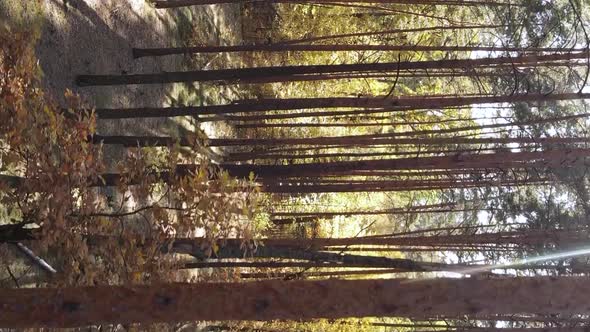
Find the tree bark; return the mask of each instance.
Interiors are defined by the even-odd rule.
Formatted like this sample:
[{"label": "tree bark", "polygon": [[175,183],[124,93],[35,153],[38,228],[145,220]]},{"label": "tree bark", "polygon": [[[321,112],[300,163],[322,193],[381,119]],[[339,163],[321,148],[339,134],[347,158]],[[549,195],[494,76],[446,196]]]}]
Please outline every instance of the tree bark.
[{"label": "tree bark", "polygon": [[[548,122],[544,120],[542,121],[526,122],[510,124],[498,124],[453,128],[438,130],[431,130],[359,135],[323,137],[295,138],[267,138],[251,139],[247,138],[221,139],[209,139],[203,143],[208,146],[264,146],[287,145],[314,145],[318,146],[341,145],[412,145],[427,146],[473,144],[508,144],[512,143],[525,144],[565,144],[586,143],[590,142],[590,138],[582,137],[539,137],[465,138],[446,137],[430,138],[398,138],[405,136],[416,135],[443,134],[508,126],[522,126],[528,124],[535,124]],[[194,146],[197,140],[191,141],[185,138],[181,138],[150,136],[112,136],[92,135],[89,140],[98,144],[118,144],[126,146],[152,146],[156,147],[173,145],[177,143],[183,146]],[[471,150],[463,150],[460,152],[470,152],[479,151],[483,149]],[[306,155],[298,155],[299,159]],[[422,154],[428,154],[426,149]],[[411,152],[406,154],[421,154]],[[388,155],[396,155],[395,152]]]},{"label": "tree bark", "polygon": [[3,289],[0,299],[0,326],[8,328],[49,327],[76,327],[89,325],[193,321],[238,320],[273,320],[277,319],[304,320],[319,318],[331,319],[349,317],[384,316],[388,317],[447,316],[532,313],[543,315],[558,314],[563,315],[590,314],[590,304],[587,300],[587,295],[590,291],[590,280],[586,277],[520,277],[501,279],[488,279],[470,278],[464,279],[376,280],[281,281],[275,280],[241,283],[165,284],[142,286],[102,286],[88,287]]},{"label": "tree bark", "polygon": [[[535,246],[551,244],[557,247],[564,245],[573,245],[581,242],[589,236],[588,230],[582,229],[575,229],[569,230],[558,229],[554,230],[535,230],[487,233],[467,235],[433,235],[411,236],[387,236],[381,237],[371,236],[347,238],[327,238],[297,239],[281,238],[261,239],[265,247],[272,248],[289,248],[293,250],[298,250],[302,249],[310,251],[325,249],[329,247],[371,245],[376,246],[448,246],[467,245],[510,244],[525,246]],[[163,248],[169,252],[189,254],[199,257],[203,256],[204,248],[210,247],[210,241],[205,238],[169,238]],[[0,243],[34,240],[39,229],[22,228],[20,232],[11,232],[7,234],[0,233]],[[237,238],[220,240],[220,248],[226,247],[231,254],[226,257],[238,258],[243,256],[241,247],[249,240]],[[99,244],[107,237],[92,235],[86,235],[89,244]],[[331,259],[335,258],[326,256],[321,259],[327,258]],[[308,260],[307,256],[302,258]]]},{"label": "tree bark", "polygon": [[413,45],[394,45],[360,44],[353,45],[347,44],[330,44],[326,45],[308,44],[287,44],[280,43],[276,44],[265,44],[222,46],[199,46],[167,48],[132,48],[134,58],[139,58],[149,56],[160,56],[182,54],[217,53],[246,52],[319,52],[323,51],[327,52],[346,51],[385,51],[438,52],[473,52],[477,51],[494,52],[579,52],[585,49],[555,48],[533,48],[511,47],[485,46],[435,46]]},{"label": "tree bark", "polygon": [[[397,151],[387,152],[377,152],[325,153],[295,154],[279,154],[265,153],[261,151],[234,153],[224,156],[223,160],[227,162],[240,162],[253,160],[284,159],[288,160],[305,159],[312,159],[327,158],[339,160],[343,158],[375,157],[414,156],[439,155],[446,154],[451,154],[455,155],[463,153],[479,153],[498,152],[507,150],[507,148],[479,148],[477,149],[463,149],[441,150],[415,150],[396,152]],[[522,149],[533,148],[535,146],[521,146]],[[400,172],[397,176],[409,176]],[[425,173],[421,175],[427,176],[429,174]],[[304,151],[310,149],[303,149]],[[446,175],[441,173],[442,176]]]},{"label": "tree bark", "polygon": [[[422,169],[443,170],[486,169],[527,169],[543,167],[567,167],[579,163],[590,155],[590,149],[578,149],[539,151],[541,152],[506,152],[490,154],[467,154],[456,156],[445,156],[387,159],[346,161],[294,164],[287,165],[218,164],[221,168],[226,170],[231,176],[248,179],[252,174],[267,183],[281,179],[290,178],[334,176],[347,174],[360,171],[374,171],[377,176],[380,171],[390,171]],[[170,171],[161,171],[153,173],[154,182],[167,182],[176,177],[181,177],[198,168],[200,165],[183,164]],[[89,184],[98,187],[115,186],[119,184],[122,178],[121,174],[113,173],[102,173],[101,179]],[[5,184],[16,186],[27,185],[34,189],[37,179],[30,179],[20,178],[15,183],[12,179]],[[129,185],[135,185],[133,178]]]},{"label": "tree bark", "polygon": [[[320,4],[324,3],[332,5],[340,1],[327,0],[152,0],[156,8],[160,9],[169,8],[176,8],[200,5],[223,4],[253,2],[261,1],[273,3],[313,4]],[[510,4],[496,1],[468,0],[452,1],[454,0],[355,0],[350,2],[362,3],[391,4],[422,5],[437,5],[460,6],[507,6]],[[514,6],[518,6],[518,4],[514,4]]]},{"label": "tree bark", "polygon": [[362,270],[353,270],[331,271],[310,272],[306,271],[302,272],[271,272],[267,273],[263,272],[254,272],[250,273],[246,272],[240,273],[240,278],[245,279],[258,279],[281,278],[286,278],[296,275],[300,277],[331,277],[354,276],[362,276],[380,274],[402,273],[407,271],[396,269],[364,269]]},{"label": "tree bark", "polygon": [[361,32],[353,33],[316,36],[292,40],[281,40],[279,44],[292,44],[309,43],[326,40],[332,40],[346,38],[356,37],[379,36],[394,34],[405,34],[423,32],[432,31],[461,30],[476,30],[505,28],[509,26],[505,25],[454,25],[448,26],[445,25],[441,26],[436,26],[415,28],[403,29],[396,29],[377,31]]},{"label": "tree bark", "polygon": [[450,202],[448,203],[443,203],[423,205],[418,205],[405,208],[395,208],[383,210],[359,210],[339,211],[329,212],[325,211],[319,212],[272,212],[271,217],[299,217],[303,216],[322,217],[326,217],[358,215],[373,215],[386,214],[407,213],[411,213],[436,209],[446,208],[451,209],[455,208],[459,203]]},{"label": "tree bark", "polygon": [[294,194],[317,193],[338,193],[361,192],[403,192],[470,188],[493,187],[514,187],[532,185],[548,184],[548,180],[543,179],[537,180],[479,180],[475,181],[457,180],[444,181],[432,180],[379,181],[364,183],[321,184],[282,183],[277,185],[271,184],[264,184],[260,191],[270,193],[285,193]]},{"label": "tree bark", "polygon": [[280,225],[287,225],[297,223],[307,223],[317,221],[321,218],[332,218],[336,216],[371,215],[405,215],[418,214],[441,213],[458,213],[482,211],[488,211],[489,209],[481,208],[483,209],[475,208],[467,209],[440,209],[408,211],[390,211],[390,212],[381,210],[373,211],[344,212],[326,212],[310,213],[303,217],[297,217],[278,219],[274,219],[270,220],[275,224]]},{"label": "tree bark", "polygon": [[[447,268],[456,269],[451,265],[416,261],[407,259],[392,258],[373,256],[342,254],[331,252],[325,252],[278,246],[260,246],[251,252],[245,255],[242,247],[230,243],[227,245],[223,246],[214,254],[215,258],[222,259],[232,258],[233,259],[239,259],[244,257],[294,259],[315,262],[337,263],[343,266],[362,266],[392,268],[415,272],[423,272],[435,270],[444,270]],[[189,253],[193,256],[202,259],[207,259],[206,252],[193,246]],[[184,252],[179,245],[178,250],[171,252]]]},{"label": "tree bark", "polygon": [[17,223],[13,224],[8,224],[0,225],[0,243],[13,243],[15,244],[21,241],[34,240],[35,236],[34,232],[30,229],[24,227],[28,224],[24,223]]},{"label": "tree bark", "polygon": [[369,72],[429,69],[462,68],[473,68],[506,64],[521,64],[532,63],[536,64],[542,62],[581,59],[587,58],[589,52],[578,52],[576,53],[564,53],[545,55],[541,55],[471,59],[391,62],[387,63],[353,64],[331,65],[312,65],[267,67],[197,71],[173,72],[168,72],[157,74],[105,75],[79,75],[76,79],[77,85],[82,86],[141,84],[156,84],[190,82],[234,82],[245,83],[249,81],[264,78],[276,78],[266,82],[292,82],[297,81],[296,75],[317,74],[326,74],[352,72]]},{"label": "tree bark", "polygon": [[[368,108],[373,110],[344,111],[336,113],[324,111],[320,112],[299,113],[287,117],[329,116],[358,114],[383,113],[394,111],[407,111],[419,109],[435,109],[449,107],[482,104],[520,103],[590,99],[590,94],[568,93],[558,93],[554,94],[530,94],[516,95],[455,97],[449,96],[425,96],[379,97],[338,97],[243,100],[235,103],[224,105],[196,106],[157,108],[100,109],[95,111],[98,118],[107,119],[141,118],[209,115],[225,115],[237,113],[249,113],[269,111],[280,111],[322,108]],[[277,118],[270,115],[262,115],[261,119]],[[285,114],[275,114],[280,117]]]},{"label": "tree bark", "polygon": [[337,122],[313,123],[299,123],[295,122],[287,123],[283,122],[265,123],[253,123],[239,124],[233,125],[237,128],[243,129],[246,128],[296,128],[317,127],[321,128],[338,127],[365,127],[388,126],[403,126],[418,125],[435,124],[457,122],[476,123],[476,121],[504,120],[508,117],[495,116],[497,117],[473,118],[464,118],[442,119],[418,121],[410,121],[384,122],[378,120],[390,120],[390,117],[363,118],[363,120],[373,120],[373,122],[357,122],[351,121],[335,123]]},{"label": "tree bark", "polygon": [[[396,138],[396,136],[401,136],[405,133],[394,133],[331,137],[291,138],[272,138],[266,139],[262,138],[256,139],[242,138],[230,139],[210,139],[207,146],[263,146],[286,145],[332,145],[336,144],[357,145],[415,145],[419,146],[442,145],[477,144],[508,144],[513,143],[526,144],[530,143],[547,144],[562,144],[585,143],[590,142],[590,138],[583,137],[561,138],[556,137],[540,138],[519,137],[497,138],[460,138],[448,137],[426,138]],[[466,128],[452,128],[448,130],[435,130],[440,133],[462,130]],[[467,128],[466,130],[475,130],[485,126],[476,126]],[[142,140],[139,138],[135,140],[135,145],[142,144]],[[154,138],[152,142],[156,141],[160,138]],[[148,146],[150,140],[145,140],[149,142],[144,146]],[[498,124],[498,126],[504,126],[504,124]]]}]

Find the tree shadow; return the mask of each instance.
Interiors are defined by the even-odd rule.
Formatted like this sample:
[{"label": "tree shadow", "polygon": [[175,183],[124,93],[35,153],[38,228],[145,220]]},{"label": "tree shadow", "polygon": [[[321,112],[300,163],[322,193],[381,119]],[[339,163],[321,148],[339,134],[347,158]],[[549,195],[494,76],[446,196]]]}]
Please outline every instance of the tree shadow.
[{"label": "tree shadow", "polygon": [[134,60],[131,55],[131,48],[139,44],[155,44],[164,42],[169,32],[160,30],[160,25],[154,24],[154,20],[140,15],[149,13],[149,8],[143,13],[137,13],[129,1],[102,1],[93,8],[84,0],[69,0],[64,4],[63,0],[48,0],[45,4],[45,22],[41,39],[37,48],[38,57],[45,76],[45,85],[58,96],[68,88],[79,94],[86,100],[97,107],[128,107],[132,105],[160,105],[165,99],[166,86],[93,87],[85,88],[76,87],[74,81],[76,75],[93,73],[112,74],[122,74],[144,72],[156,72],[177,70],[173,59],[167,58]]},{"label": "tree shadow", "polygon": [[[223,6],[170,10],[156,10],[144,0],[42,0],[42,22],[41,36],[36,49],[43,75],[43,82],[48,91],[59,101],[63,101],[63,95],[67,88],[80,95],[90,107],[104,108],[155,107],[170,105],[186,86],[176,84],[160,85],[141,85],[90,87],[77,87],[74,81],[78,74],[117,74],[150,73],[183,70],[190,64],[200,70],[210,59],[205,57],[200,61],[186,63],[184,56],[132,59],[131,47],[150,47],[180,45],[191,31],[197,31],[195,42],[218,44],[222,39],[227,43],[239,43],[240,27],[236,22],[240,16],[239,7]],[[181,133],[178,122],[173,119],[159,118],[134,120],[99,121],[98,130],[102,135],[156,135],[177,136]],[[188,105],[198,105],[225,102],[236,98],[230,94],[222,94],[215,91],[209,94],[220,96],[214,100],[203,98],[203,85],[194,85],[187,91],[193,95]],[[16,0],[2,0],[0,6],[28,7],[28,3]],[[225,61],[218,61],[217,66],[230,66]]]}]

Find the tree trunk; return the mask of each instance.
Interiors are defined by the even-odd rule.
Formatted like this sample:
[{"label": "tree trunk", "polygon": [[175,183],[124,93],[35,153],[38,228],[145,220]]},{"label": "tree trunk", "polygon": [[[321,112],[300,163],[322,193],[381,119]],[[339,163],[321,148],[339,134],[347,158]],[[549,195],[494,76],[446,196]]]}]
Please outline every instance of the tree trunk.
[{"label": "tree trunk", "polygon": [[412,213],[436,209],[447,208],[451,210],[459,204],[454,202],[450,202],[448,203],[443,203],[423,205],[418,205],[405,208],[395,208],[383,210],[357,210],[341,211],[329,212],[325,211],[319,212],[272,212],[271,217],[299,217],[303,216],[320,217],[326,217],[358,215],[374,215],[387,214],[408,213]]},{"label": "tree trunk", "polygon": [[14,224],[8,224],[0,225],[0,243],[17,243],[23,241],[31,240],[35,239],[34,232],[30,229],[24,227],[28,224],[24,223],[16,223]]},{"label": "tree trunk", "polygon": [[287,193],[291,194],[322,193],[379,192],[400,192],[421,191],[470,188],[495,187],[512,187],[547,184],[549,180],[543,179],[535,180],[479,180],[475,181],[459,180],[416,180],[394,181],[378,181],[362,183],[322,184],[302,184],[298,183],[264,184],[260,190],[269,193]]},{"label": "tree trunk", "polygon": [[316,44],[285,44],[280,43],[274,44],[237,45],[231,46],[200,46],[168,48],[133,48],[133,57],[138,58],[149,56],[160,56],[180,54],[219,53],[242,52],[292,52],[299,51],[316,52],[323,51],[327,52],[346,51],[396,51],[400,52],[404,51],[419,52],[473,52],[477,51],[494,52],[527,52],[531,53],[536,52],[579,52],[585,49],[555,48],[533,48],[511,47],[485,46],[435,46],[413,45],[381,45],[359,44],[355,45],[345,44],[318,45]]},{"label": "tree trunk", "polygon": [[[322,252],[297,248],[284,247],[278,246],[260,246],[251,252],[245,255],[242,247],[232,243],[221,247],[215,254],[215,258],[224,259],[239,259],[244,257],[294,259],[316,262],[338,263],[344,266],[362,266],[392,268],[415,272],[422,272],[450,268],[454,270],[455,266],[436,263],[422,262],[405,259],[358,255],[342,254],[331,252]],[[207,259],[206,252],[193,246],[189,253],[191,255],[201,259]],[[186,253],[180,247],[176,247],[178,249],[171,252]]]},{"label": "tree trunk", "polygon": [[[394,133],[331,137],[289,138],[250,139],[248,138],[209,139],[208,146],[262,146],[285,145],[316,145],[325,146],[337,144],[356,145],[415,145],[419,146],[440,145],[479,144],[507,144],[514,143],[525,144],[529,143],[548,144],[561,144],[584,143],[590,142],[590,138],[584,137],[561,138],[557,137],[539,138],[518,137],[498,138],[460,138],[448,137],[426,138],[396,138],[396,136],[402,136],[405,134],[398,132]],[[138,138],[130,143],[133,145],[149,146],[150,142],[155,144],[160,138],[156,137],[151,139],[145,139]],[[447,130],[434,130],[440,133],[446,133],[452,131],[458,131],[464,128],[452,128]],[[483,126],[470,127],[466,130],[474,130],[483,127],[489,127],[493,125],[485,125]],[[169,138],[161,138],[162,142]],[[504,124],[498,124],[498,126],[504,126]],[[144,141],[148,142],[144,145]]]},{"label": "tree trunk", "polygon": [[491,58],[446,60],[416,61],[406,61],[383,63],[357,64],[284,66],[217,70],[174,72],[168,72],[157,74],[105,75],[79,75],[76,79],[77,85],[82,86],[111,85],[140,84],[155,84],[189,82],[234,82],[245,83],[249,81],[263,78],[274,79],[266,82],[292,82],[297,81],[297,75],[316,74],[326,74],[352,72],[363,72],[411,70],[423,70],[453,68],[471,68],[516,63],[521,64],[532,63],[536,64],[542,62],[581,59],[587,58],[589,52],[579,52],[575,53],[563,53],[557,54]]},{"label": "tree trunk", "polygon": [[380,122],[379,120],[390,120],[390,117],[378,117],[366,119],[364,117],[363,120],[372,120],[375,122],[353,122],[353,121],[334,123],[336,122],[316,123],[298,123],[294,122],[290,123],[281,122],[267,123],[256,123],[236,124],[235,127],[240,129],[251,128],[298,128],[317,127],[321,128],[338,127],[367,127],[390,126],[401,126],[420,125],[456,122],[476,123],[476,121],[504,120],[507,118],[499,116],[497,117],[473,118],[464,118],[442,119],[433,120],[415,121]]},{"label": "tree trunk", "polygon": [[[232,153],[222,159],[227,162],[240,162],[254,160],[278,160],[283,159],[288,160],[315,159],[326,158],[338,160],[343,160],[343,158],[375,157],[414,156],[440,155],[447,154],[457,155],[463,153],[478,153],[501,152],[507,150],[507,148],[479,148],[475,149],[462,149],[440,150],[423,150],[425,149],[396,152],[397,151],[385,152],[378,152],[324,153],[296,154],[269,154],[262,152],[254,152]],[[535,146],[522,146],[521,144],[520,148],[526,149],[535,148]],[[451,175],[443,172],[439,175]],[[405,176],[400,172],[398,176]],[[429,174],[425,173],[421,175],[427,176]],[[467,172],[462,173],[467,175]],[[371,146],[366,146],[370,148]]]},{"label": "tree trunk", "polygon": [[378,31],[360,32],[355,33],[339,34],[320,36],[314,36],[306,38],[291,40],[281,40],[279,44],[299,44],[304,43],[308,44],[319,41],[330,40],[336,40],[346,38],[357,37],[380,36],[395,34],[405,34],[432,31],[441,31],[451,30],[455,31],[464,30],[473,30],[496,29],[509,27],[506,25],[454,25],[450,26],[445,25],[441,26],[437,26],[403,29],[395,29]]},{"label": "tree trunk", "polygon": [[331,277],[354,276],[365,276],[379,274],[390,274],[408,272],[400,269],[365,269],[361,270],[353,270],[331,271],[310,272],[306,271],[302,272],[254,272],[250,273],[246,272],[240,273],[240,278],[245,279],[258,279],[281,278],[288,278],[295,275],[299,277]]},{"label": "tree trunk", "polygon": [[[272,99],[244,100],[226,105],[195,106],[158,108],[103,109],[96,109],[97,118],[106,119],[141,118],[160,117],[215,115],[225,115],[237,113],[248,113],[270,111],[280,111],[321,108],[370,108],[374,110],[366,110],[335,112],[317,112],[299,113],[287,117],[329,116],[358,114],[385,113],[392,111],[406,111],[420,109],[436,109],[457,106],[465,106],[479,104],[497,104],[501,103],[540,102],[590,99],[590,94],[569,93],[545,94],[530,94],[518,95],[486,96],[455,97],[449,96],[433,96],[427,97],[421,96],[383,97],[337,97],[315,98]],[[275,117],[268,115],[262,115],[260,119],[270,119]],[[286,114],[275,114],[281,116]]]},{"label": "tree trunk", "polygon": [[[321,250],[331,247],[368,245],[375,246],[446,246],[469,245],[486,245],[511,244],[523,246],[535,246],[551,244],[556,247],[563,246],[571,246],[581,242],[588,237],[588,229],[557,229],[555,230],[534,230],[488,233],[465,235],[433,235],[411,236],[371,236],[347,238],[278,239],[280,238],[262,239],[264,246],[273,249],[286,248],[296,250],[303,249],[308,251]],[[197,256],[203,256],[204,248],[210,247],[210,241],[205,238],[169,238],[167,243],[163,245],[163,249],[175,253],[182,253]],[[0,243],[34,240],[39,229],[33,229],[21,227],[21,231],[15,232],[11,229],[8,234],[0,233]],[[237,238],[220,240],[220,248],[226,247],[231,254],[225,256],[235,258],[243,257],[242,245],[249,240]],[[100,244],[105,238],[105,236],[85,235],[89,244]],[[320,259],[336,259],[332,256],[324,256]],[[299,256],[300,258],[309,259],[308,257]],[[365,257],[358,257],[359,261]]]},{"label": "tree trunk", "polygon": [[[575,165],[590,155],[590,149],[585,149],[554,150],[537,152],[506,152],[490,154],[463,154],[465,155],[368,160],[327,162],[284,165],[218,164],[221,168],[225,170],[232,176],[247,179],[253,174],[267,183],[281,179],[290,178],[336,176],[361,171],[374,171],[376,176],[381,171],[391,171],[420,169],[447,170],[482,169],[498,168],[505,170],[517,168],[522,169],[527,169],[543,167],[563,167]],[[161,171],[153,174],[154,181],[167,182],[176,177],[182,177],[199,167],[199,165],[183,164],[170,171]],[[121,180],[122,176],[116,173],[102,173],[101,179],[89,184],[96,187],[117,186]],[[31,189],[36,187],[35,183],[39,179],[32,179],[18,178],[18,182],[11,179],[4,184],[11,186],[29,185]],[[129,185],[137,183],[132,180]]]},{"label": "tree trunk", "polygon": [[373,211],[366,211],[348,212],[344,211],[340,212],[328,212],[308,213],[309,216],[277,219],[270,220],[275,224],[280,225],[287,225],[295,223],[307,223],[316,221],[322,218],[332,218],[336,216],[371,215],[405,215],[418,214],[441,213],[458,213],[482,211],[489,211],[489,209],[481,208],[466,208],[464,209],[441,209],[406,211],[392,211],[390,212],[381,210]]},{"label": "tree trunk", "polygon": [[557,314],[562,315],[590,314],[590,304],[587,300],[587,295],[590,291],[590,280],[586,277],[521,277],[501,279],[489,279],[469,278],[465,279],[379,280],[280,281],[274,280],[243,283],[164,284],[143,286],[102,286],[88,287],[3,289],[0,299],[0,326],[7,328],[50,327],[62,328],[115,323],[121,324],[192,321],[239,320],[307,320],[317,318],[333,319],[347,317],[383,316],[387,317],[448,316],[533,313],[543,315]]},{"label": "tree trunk", "polygon": [[[167,8],[174,8],[200,5],[223,4],[235,3],[254,2],[261,1],[273,3],[314,4],[320,4],[324,3],[332,5],[338,3],[338,1],[327,0],[152,0],[156,8],[160,9]],[[391,4],[422,5],[436,5],[459,6],[507,6],[510,4],[496,1],[476,0],[462,0],[458,1],[448,0],[354,0],[350,2],[362,3]],[[513,6],[518,6],[518,4],[513,4]]]}]

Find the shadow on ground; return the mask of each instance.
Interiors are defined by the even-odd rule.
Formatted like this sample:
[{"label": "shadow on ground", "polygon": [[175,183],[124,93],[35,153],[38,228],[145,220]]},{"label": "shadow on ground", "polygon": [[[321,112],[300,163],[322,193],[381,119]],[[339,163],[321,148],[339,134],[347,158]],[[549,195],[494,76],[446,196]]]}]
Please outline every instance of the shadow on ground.
[{"label": "shadow on ground", "polygon": [[[231,90],[215,93],[213,98],[200,86],[190,87],[180,84],[156,85],[138,85],[107,87],[77,87],[74,82],[78,74],[114,74],[155,73],[191,69],[200,69],[206,66],[227,66],[226,60],[208,56],[187,61],[184,56],[132,59],[131,47],[149,47],[176,46],[189,43],[217,44],[240,43],[240,6],[210,6],[168,10],[156,10],[144,0],[44,0],[35,5],[35,1],[5,0],[0,3],[0,17],[9,24],[41,22],[42,32],[37,47],[37,52],[44,75],[44,83],[50,93],[59,100],[67,88],[81,96],[89,105],[99,108],[118,108],[147,106],[155,107],[178,103],[179,98],[188,104],[197,105],[205,103],[214,103],[232,99],[234,95]],[[178,135],[178,122],[165,119],[157,119],[122,121],[102,121],[98,126],[102,134]],[[36,15],[33,9],[39,6],[41,10]]]}]

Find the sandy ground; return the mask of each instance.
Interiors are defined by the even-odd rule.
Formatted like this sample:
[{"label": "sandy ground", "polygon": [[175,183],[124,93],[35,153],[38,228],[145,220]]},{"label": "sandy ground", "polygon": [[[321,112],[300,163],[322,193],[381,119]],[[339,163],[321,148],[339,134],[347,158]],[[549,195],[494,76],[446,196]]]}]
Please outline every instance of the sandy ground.
[{"label": "sandy ground", "polygon": [[[150,107],[166,106],[184,99],[184,104],[194,105],[220,103],[237,98],[236,92],[230,88],[216,88],[212,91],[207,87],[176,84],[158,85],[138,85],[107,87],[76,87],[74,78],[80,74],[114,74],[157,73],[166,71],[193,70],[232,66],[234,61],[230,57],[206,55],[189,62],[184,56],[132,59],[131,47],[156,47],[177,46],[187,43],[188,37],[192,38],[192,42],[212,45],[227,44],[237,44],[241,42],[241,5],[198,6],[171,10],[157,10],[144,0],[0,0],[0,19],[7,23],[38,19],[42,20],[42,36],[37,47],[37,51],[46,87],[59,100],[67,88],[77,93],[91,106],[99,108]],[[98,126],[102,134],[170,135],[177,136],[179,119],[151,119],[124,121],[102,121]],[[207,124],[203,129],[212,136],[219,136],[218,129]],[[41,6],[41,17],[33,17],[34,8]],[[185,129],[194,130],[184,120]]]},{"label": "sandy ground", "polygon": [[[193,70],[238,67],[241,61],[236,55],[205,55],[189,59],[185,56],[133,59],[131,52],[132,47],[162,47],[196,43],[215,45],[226,45],[239,44],[242,40],[241,28],[242,6],[235,5],[204,6],[170,10],[157,10],[144,0],[0,0],[0,24],[17,25],[40,25],[41,37],[37,46],[37,54],[43,74],[43,82],[48,92],[58,100],[63,100],[64,90],[69,89],[80,95],[89,107],[103,108],[156,107],[175,105],[196,105],[226,103],[241,97],[241,92],[234,87],[227,87],[178,84],[158,85],[139,85],[108,87],[76,87],[75,76],[82,74],[117,74],[156,73],[168,71]],[[222,123],[208,124],[196,124],[191,117],[169,119],[99,120],[98,131],[104,135],[160,135],[179,136],[185,131],[203,130],[209,137],[234,135],[230,127]],[[119,146],[105,147],[105,157],[113,172],[117,161],[124,157],[128,150]]]}]

